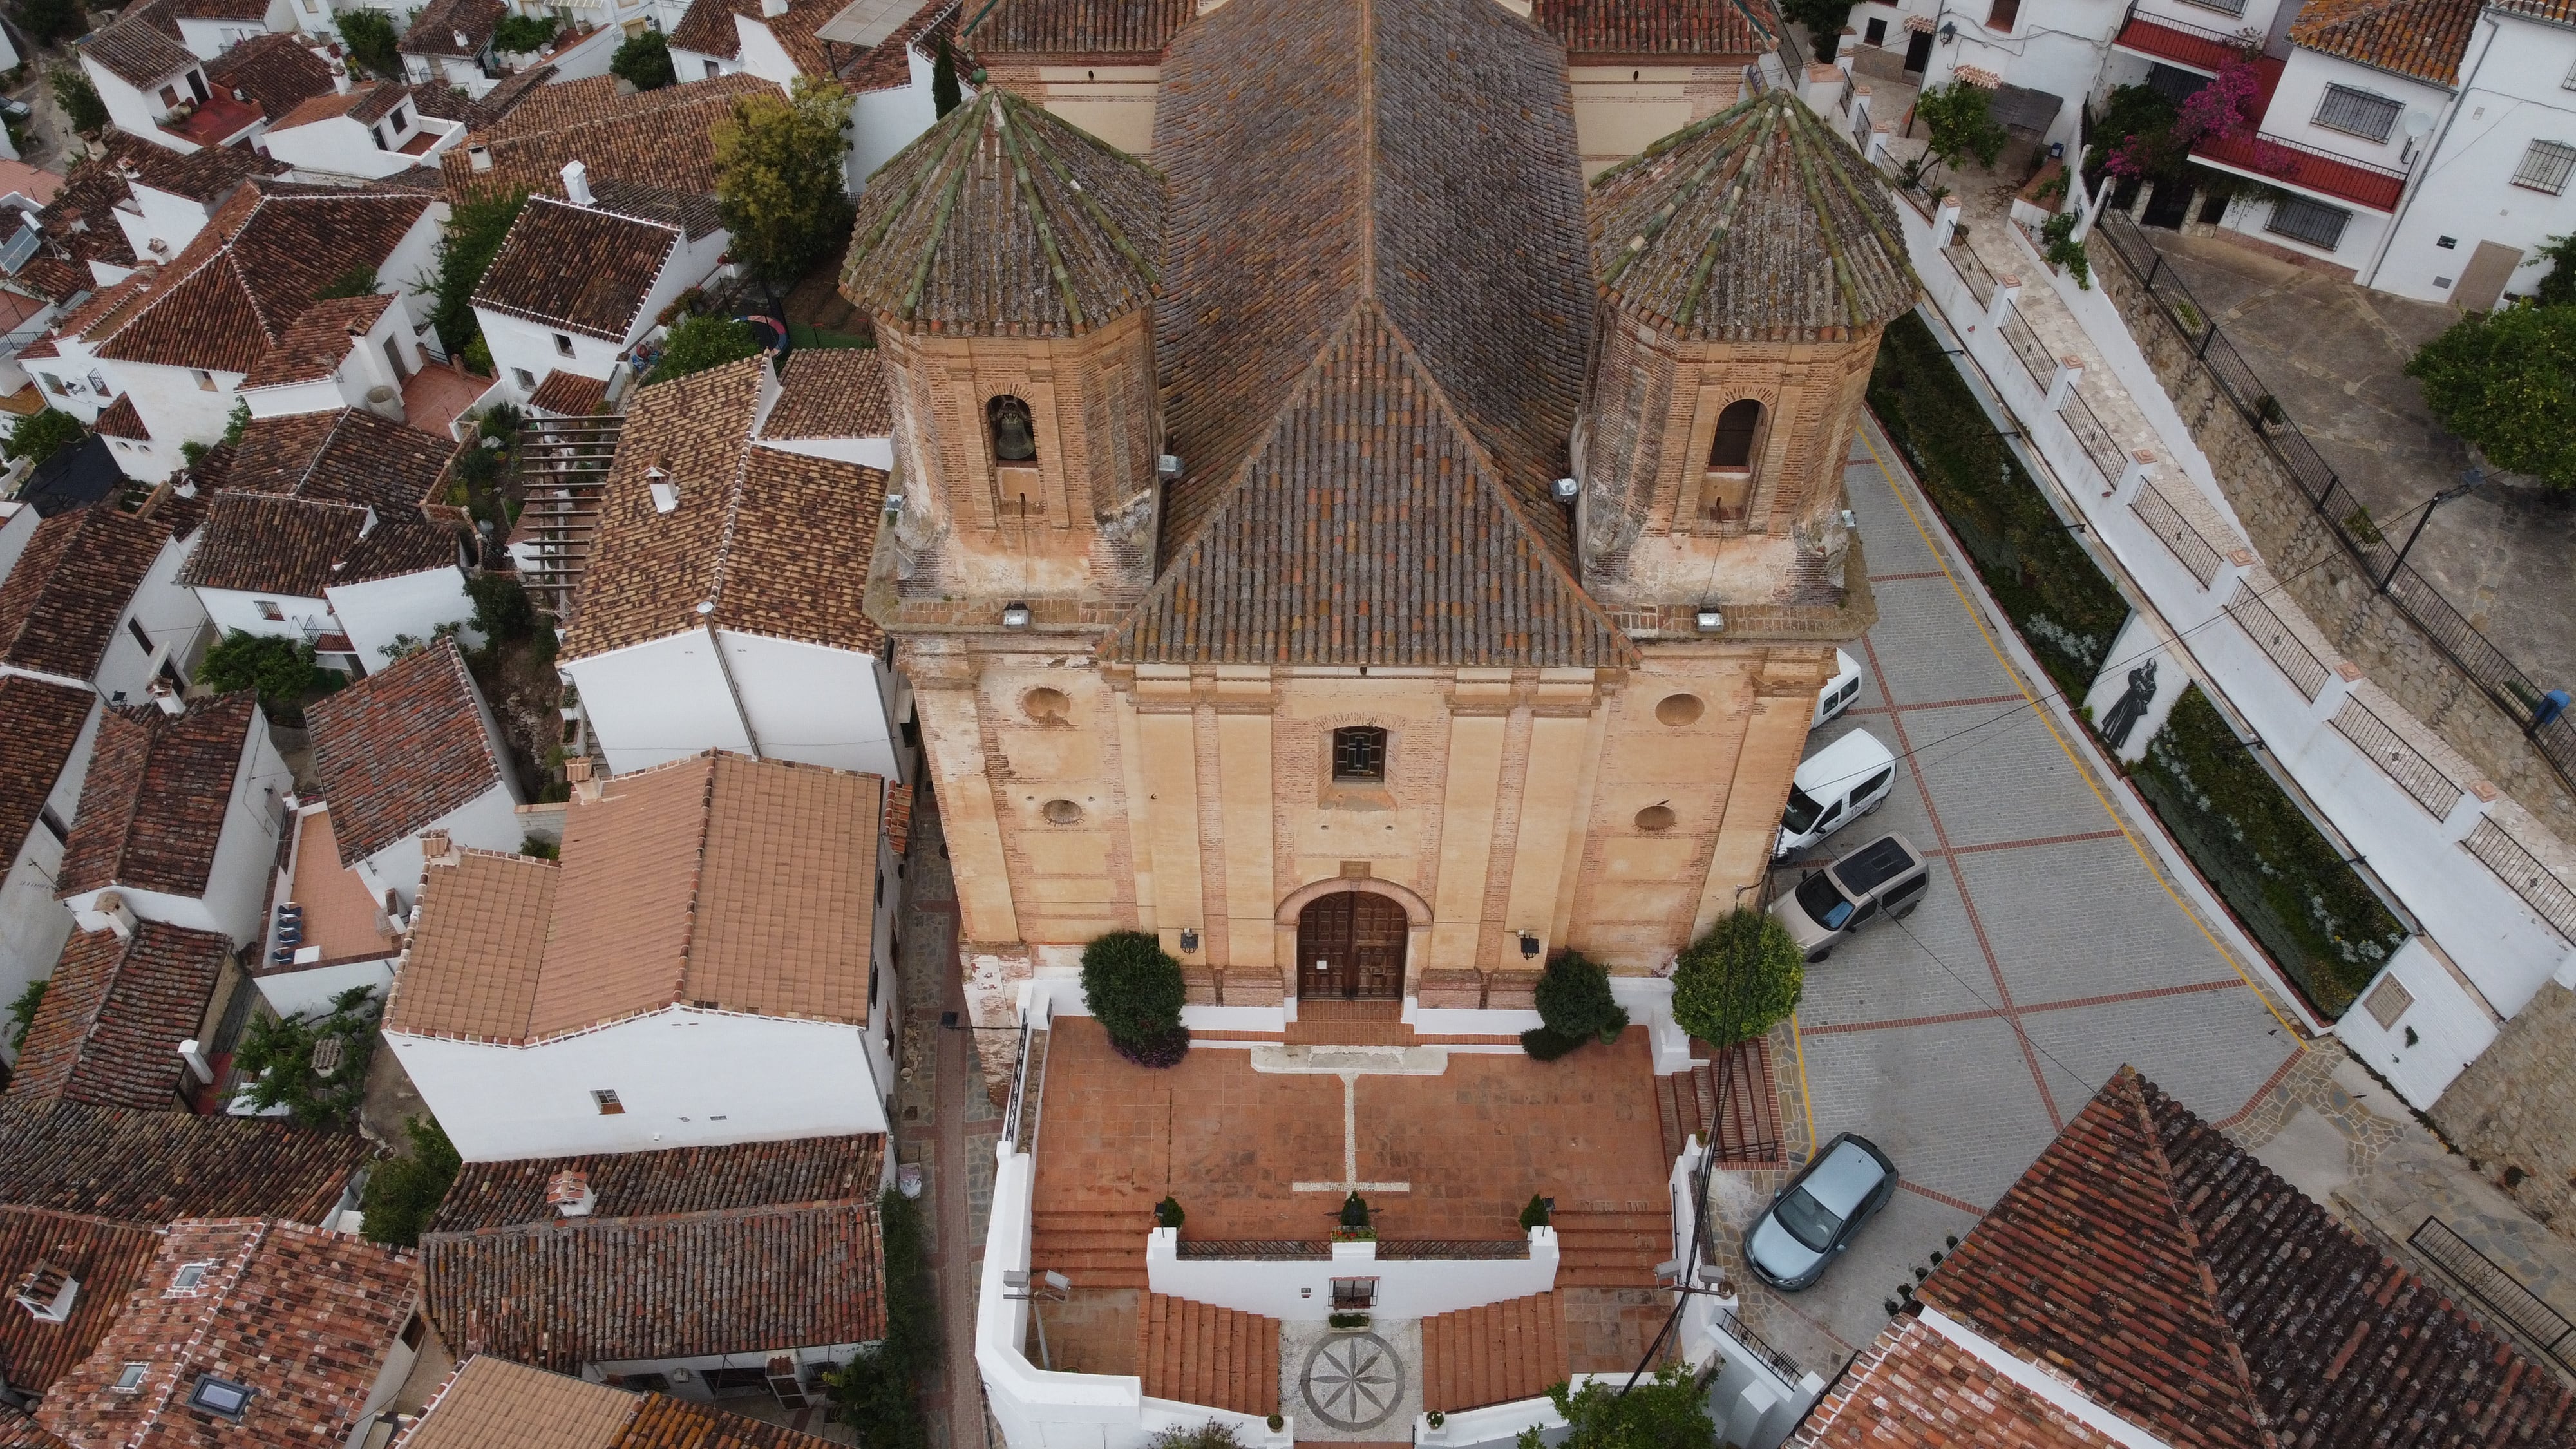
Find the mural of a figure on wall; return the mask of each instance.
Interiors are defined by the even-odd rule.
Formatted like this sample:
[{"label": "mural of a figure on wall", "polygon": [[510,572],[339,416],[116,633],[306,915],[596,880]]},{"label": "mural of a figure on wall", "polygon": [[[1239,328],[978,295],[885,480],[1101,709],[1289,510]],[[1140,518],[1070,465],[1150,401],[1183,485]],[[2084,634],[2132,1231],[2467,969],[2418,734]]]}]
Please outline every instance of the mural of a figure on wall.
[{"label": "mural of a figure on wall", "polygon": [[2126,745],[2130,734],[2147,712],[2156,694],[2157,661],[2151,657],[2129,671],[2127,688],[2105,717],[2101,727],[2102,738],[2114,752],[2121,751]]}]

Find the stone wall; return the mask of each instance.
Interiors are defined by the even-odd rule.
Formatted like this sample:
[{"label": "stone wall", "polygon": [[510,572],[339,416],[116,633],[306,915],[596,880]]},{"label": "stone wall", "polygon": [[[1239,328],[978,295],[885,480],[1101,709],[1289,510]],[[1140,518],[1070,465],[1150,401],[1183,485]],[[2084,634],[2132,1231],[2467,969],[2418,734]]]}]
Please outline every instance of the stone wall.
[{"label": "stone wall", "polygon": [[2509,718],[2384,597],[2340,543],[2137,280],[2106,247],[2092,249],[2094,275],[2114,302],[2202,451],[2250,540],[2293,599],[2330,641],[2410,713],[2433,729],[2562,839],[2576,839],[2576,797]]},{"label": "stone wall", "polygon": [[2507,1025],[2497,1040],[2456,1079],[2429,1113],[2439,1127],[2493,1179],[2506,1187],[2530,1214],[2563,1235],[2576,1239],[2576,1093],[2566,1089],[2576,1078],[2576,991],[2551,981]]}]

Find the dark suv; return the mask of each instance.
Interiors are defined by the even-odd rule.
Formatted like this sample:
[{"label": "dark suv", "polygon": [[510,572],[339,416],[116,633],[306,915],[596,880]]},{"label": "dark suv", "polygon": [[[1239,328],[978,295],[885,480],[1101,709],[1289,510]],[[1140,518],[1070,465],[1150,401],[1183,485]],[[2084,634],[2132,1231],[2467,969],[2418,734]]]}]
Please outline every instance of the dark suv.
[{"label": "dark suv", "polygon": [[1859,847],[1829,867],[1806,872],[1795,889],[1772,904],[1770,913],[1784,925],[1809,962],[1824,961],[1841,939],[1882,916],[1901,918],[1917,908],[1930,880],[1922,855],[1900,835],[1890,834]]}]

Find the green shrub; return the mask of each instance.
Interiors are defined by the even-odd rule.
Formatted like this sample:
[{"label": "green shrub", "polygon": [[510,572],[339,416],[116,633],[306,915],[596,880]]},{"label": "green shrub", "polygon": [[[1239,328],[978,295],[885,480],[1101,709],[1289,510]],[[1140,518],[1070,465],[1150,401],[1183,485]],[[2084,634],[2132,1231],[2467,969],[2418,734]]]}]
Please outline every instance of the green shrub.
[{"label": "green shrub", "polygon": [[342,271],[316,293],[316,300],[357,298],[372,295],[377,291],[378,279],[375,267],[359,264]]},{"label": "green shrub", "polygon": [[503,17],[496,25],[491,43],[494,51],[505,54],[531,54],[542,50],[562,28],[562,21],[552,16],[512,14]]},{"label": "green shrub", "polygon": [[1520,1228],[1525,1233],[1535,1228],[1549,1226],[1551,1213],[1546,1197],[1534,1193],[1528,1204],[1522,1209],[1518,1220]]},{"label": "green shrub", "polygon": [[1185,1223],[1185,1212],[1175,1197],[1168,1195],[1155,1206],[1156,1225],[1161,1228],[1180,1229]]},{"label": "green shrub", "polygon": [[38,979],[28,983],[8,1008],[10,1045],[13,1052],[22,1049],[46,991],[48,979]]},{"label": "green shrub", "polygon": [[1540,1062],[1554,1061],[1579,1049],[1589,1041],[1590,1037],[1565,1035],[1545,1026],[1522,1031],[1520,1041],[1527,1055]]},{"label": "green shrub", "polygon": [[1570,950],[1547,965],[1535,990],[1535,1003],[1547,1030],[1579,1042],[1593,1037],[1605,1043],[1612,1042],[1629,1026],[1629,1014],[1615,1002],[1605,968]]},{"label": "green shrub", "polygon": [[2405,374],[2421,382],[2427,406],[2444,425],[2478,447],[2497,468],[2535,475],[2554,490],[2576,490],[2576,308],[2562,307],[2504,307],[2485,313],[2471,313],[2422,346],[2405,365]]},{"label": "green shrub", "polygon": [[[462,354],[467,364],[490,376],[493,364],[472,309],[471,297],[527,199],[528,192],[522,191],[454,203],[442,241],[437,272],[431,287],[430,318],[445,349]],[[383,18],[368,10],[351,10],[340,17],[343,30],[361,17]]]},{"label": "green shrub", "polygon": [[2139,792],[2221,897],[2313,1006],[2329,1018],[2340,1016],[2407,936],[2403,927],[2257,761],[2195,684],[2188,687],[2130,775]]},{"label": "green shrub", "polygon": [[1180,1058],[1170,1050],[1175,1037],[1185,1051],[1188,1033],[1179,1021],[1186,994],[1179,962],[1162,949],[1156,936],[1140,931],[1120,931],[1097,938],[1084,949],[1081,977],[1088,1008],[1121,1054],[1143,1065],[1169,1066]]},{"label": "green shrub", "polygon": [[[297,1124],[316,1127],[341,1125],[353,1119],[364,1098],[368,1066],[381,1007],[369,986],[360,985],[338,995],[327,1012],[315,1018],[303,1013],[253,1018],[234,1056],[253,1106],[262,1110],[284,1105]],[[317,1054],[336,1054],[337,1060],[317,1062]],[[325,1053],[325,1043],[338,1043],[332,1053]]]},{"label": "green shrub", "polygon": [[535,612],[522,582],[515,573],[479,572],[468,579],[466,587],[474,606],[470,626],[492,644],[518,640],[536,628]]},{"label": "green shrub", "polygon": [[20,0],[13,10],[13,17],[21,28],[36,45],[41,46],[77,37],[89,29],[89,19],[80,0]]},{"label": "green shrub", "polygon": [[208,651],[199,669],[198,680],[220,694],[251,689],[272,718],[284,723],[299,719],[303,699],[329,686],[329,672],[318,665],[313,647],[296,640],[232,630]]},{"label": "green shrub", "polygon": [[238,445],[243,437],[252,418],[246,399],[237,397],[228,417],[222,442]]},{"label": "green shrub", "polygon": [[398,49],[399,36],[391,16],[373,9],[351,9],[340,13],[335,20],[341,37],[353,57],[368,71],[383,79],[402,80],[404,68]]},{"label": "green shrub", "polygon": [[54,66],[48,73],[48,82],[72,129],[82,135],[94,135],[108,124],[109,116],[104,103],[94,85],[77,65]]},{"label": "green shrub", "polygon": [[929,1449],[929,1429],[915,1397],[916,1386],[938,1367],[941,1346],[926,1242],[918,1204],[890,1188],[878,1199],[885,1266],[885,1336],[874,1351],[855,1358],[825,1379],[835,1409],[859,1431],[859,1441],[873,1449]]},{"label": "green shrub", "polygon": [[[1568,1383],[1561,1382],[1549,1389],[1549,1397],[1571,1431],[1557,1449],[1712,1449],[1717,1442],[1716,1428],[1706,1409],[1706,1392],[1692,1370],[1669,1365],[1622,1394],[1619,1381],[1587,1383],[1579,1393],[1570,1392]],[[1541,1431],[1535,1425],[1520,1433],[1516,1449],[1543,1449]]]},{"label": "green shrub", "polygon": [[42,463],[62,448],[81,441],[86,429],[76,417],[58,409],[47,407],[37,412],[19,417],[11,426],[5,445],[7,456]]},{"label": "green shrub", "polygon": [[666,336],[663,356],[644,381],[657,384],[760,354],[762,348],[750,325],[737,319],[717,316],[690,316],[673,325]]},{"label": "green shrub", "polygon": [[640,91],[648,91],[671,85],[676,81],[676,71],[669,52],[667,36],[660,31],[647,29],[627,38],[618,45],[611,59],[609,70],[612,75],[627,81]]},{"label": "green shrub", "polygon": [[[1244,1449],[1239,1439],[1230,1425],[1211,1420],[1189,1428],[1176,1427],[1164,1430],[1148,1441],[1148,1449]],[[1337,1323],[1333,1326],[1365,1326],[1366,1320],[1363,1316],[1359,1325],[1342,1325]]]},{"label": "green shrub", "polygon": [[1904,453],[1982,579],[2060,691],[2079,698],[2089,689],[2129,612],[2128,603],[2058,518],[2037,486],[2012,457],[1987,415],[1921,318],[1910,312],[1891,323],[1884,333],[1868,392],[1868,400],[1892,440]]},{"label": "green shrub", "polygon": [[380,1161],[369,1175],[361,1194],[364,1237],[396,1248],[415,1246],[460,1169],[461,1159],[435,1118],[407,1117],[405,1127],[413,1148],[410,1156]]},{"label": "green shrub", "polygon": [[1762,1036],[1795,1009],[1803,989],[1804,959],[1785,927],[1767,914],[1738,908],[1682,951],[1674,973],[1673,1019],[1691,1035],[1720,1047]]}]

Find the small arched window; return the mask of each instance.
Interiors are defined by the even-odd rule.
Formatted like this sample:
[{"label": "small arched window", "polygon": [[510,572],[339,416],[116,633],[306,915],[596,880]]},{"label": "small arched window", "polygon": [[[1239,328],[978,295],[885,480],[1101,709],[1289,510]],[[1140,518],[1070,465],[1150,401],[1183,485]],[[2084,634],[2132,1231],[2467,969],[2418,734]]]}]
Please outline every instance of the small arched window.
[{"label": "small arched window", "polygon": [[1037,457],[1032,416],[1028,405],[1018,398],[1005,395],[993,398],[988,405],[988,419],[993,458],[999,463],[1022,463],[1032,461]]},{"label": "small arched window", "polygon": [[1727,406],[1719,417],[1708,462],[1710,469],[1748,470],[1762,416],[1762,405],[1754,399],[1741,399]]},{"label": "small arched window", "polygon": [[1373,783],[1385,780],[1387,730],[1382,728],[1361,726],[1336,729],[1333,733],[1333,778],[1337,783],[1352,782]]}]

